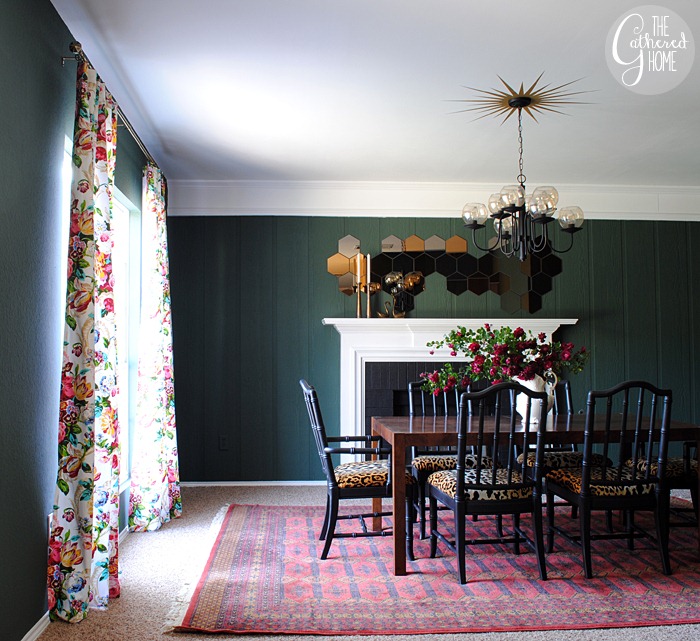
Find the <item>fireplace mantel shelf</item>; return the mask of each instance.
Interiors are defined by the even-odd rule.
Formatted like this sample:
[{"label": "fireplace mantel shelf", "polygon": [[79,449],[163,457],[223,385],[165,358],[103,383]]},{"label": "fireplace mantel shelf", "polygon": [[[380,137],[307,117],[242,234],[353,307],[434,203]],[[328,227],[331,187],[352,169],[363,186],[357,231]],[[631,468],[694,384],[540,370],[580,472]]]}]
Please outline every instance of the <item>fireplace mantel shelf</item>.
[{"label": "fireplace mantel shelf", "polygon": [[562,325],[574,325],[578,319],[520,318],[501,319],[472,318],[324,318],[322,324],[334,326],[340,335],[340,407],[340,435],[361,435],[364,431],[365,419],[364,414],[365,362],[383,362],[443,361],[450,357],[447,349],[431,352],[426,345],[427,341],[438,340],[457,326],[476,329],[488,323],[495,327],[509,326],[522,328],[537,334],[543,331],[549,338]]}]

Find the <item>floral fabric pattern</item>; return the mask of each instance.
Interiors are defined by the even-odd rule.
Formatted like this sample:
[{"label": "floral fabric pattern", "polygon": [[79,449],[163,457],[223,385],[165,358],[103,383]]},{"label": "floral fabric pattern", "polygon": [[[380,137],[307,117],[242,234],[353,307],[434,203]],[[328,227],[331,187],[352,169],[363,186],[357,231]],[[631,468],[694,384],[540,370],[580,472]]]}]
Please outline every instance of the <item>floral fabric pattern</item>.
[{"label": "floral fabric pattern", "polygon": [[112,274],[111,190],[113,183],[116,148],[116,104],[95,71],[85,60],[78,67],[66,308],[58,440],[58,473],[49,544],[48,575],[48,601],[51,618],[77,623],[86,617],[89,607],[105,607],[109,599],[119,595],[118,561],[119,427],[116,399],[118,388],[115,368],[117,353]]},{"label": "floral fabric pattern", "polygon": [[156,530],[164,523],[181,515],[182,509],[179,479],[175,414],[170,291],[165,200],[166,184],[159,168],[150,164],[145,167],[144,179],[142,219],[142,305],[141,312],[136,433],[132,449],[132,479],[129,514],[129,526],[132,531]]}]

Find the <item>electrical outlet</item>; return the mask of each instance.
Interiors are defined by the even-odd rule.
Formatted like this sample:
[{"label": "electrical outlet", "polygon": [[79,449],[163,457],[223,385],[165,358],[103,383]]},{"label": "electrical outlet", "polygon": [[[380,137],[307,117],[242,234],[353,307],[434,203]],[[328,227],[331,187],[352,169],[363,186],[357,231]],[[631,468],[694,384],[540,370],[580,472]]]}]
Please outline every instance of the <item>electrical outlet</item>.
[{"label": "electrical outlet", "polygon": [[229,440],[227,435],[221,434],[220,434],[218,438],[219,442],[219,450],[222,451],[227,451],[229,448]]}]

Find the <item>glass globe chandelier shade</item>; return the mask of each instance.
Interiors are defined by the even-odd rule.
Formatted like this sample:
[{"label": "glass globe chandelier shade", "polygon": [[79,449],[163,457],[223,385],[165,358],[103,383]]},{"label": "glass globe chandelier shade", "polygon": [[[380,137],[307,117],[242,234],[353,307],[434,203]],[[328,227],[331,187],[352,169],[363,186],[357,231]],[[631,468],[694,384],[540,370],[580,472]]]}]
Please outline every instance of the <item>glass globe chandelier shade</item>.
[{"label": "glass globe chandelier shade", "polygon": [[[573,234],[581,230],[584,220],[584,213],[579,206],[569,206],[557,210],[558,192],[554,187],[548,186],[538,187],[530,194],[526,194],[524,185],[506,186],[499,192],[491,195],[487,205],[480,203],[466,203],[462,210],[462,218],[466,227],[472,229],[474,244],[484,252],[497,247],[508,256],[517,255],[520,260],[525,260],[529,254],[543,250],[548,246],[556,253],[565,253],[573,247]],[[548,224],[558,219],[561,230],[570,235],[570,241],[567,247],[561,248],[554,247],[549,238]],[[485,227],[489,217],[493,222],[493,228],[497,238],[484,247],[477,242],[476,231]]]}]

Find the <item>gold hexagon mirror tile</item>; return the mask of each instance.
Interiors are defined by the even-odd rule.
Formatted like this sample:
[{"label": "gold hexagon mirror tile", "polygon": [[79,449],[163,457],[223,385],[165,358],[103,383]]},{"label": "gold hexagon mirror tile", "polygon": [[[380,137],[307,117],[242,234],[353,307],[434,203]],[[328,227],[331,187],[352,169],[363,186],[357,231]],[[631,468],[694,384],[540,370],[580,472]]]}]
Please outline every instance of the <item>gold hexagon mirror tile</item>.
[{"label": "gold hexagon mirror tile", "polygon": [[421,252],[425,251],[425,241],[417,235],[412,235],[405,239],[404,244],[404,252]]},{"label": "gold hexagon mirror tile", "polygon": [[351,271],[350,266],[350,258],[349,258],[341,253],[337,253],[327,259],[327,268],[328,272],[336,276],[340,276]]},{"label": "gold hexagon mirror tile", "polygon": [[449,238],[445,243],[445,248],[447,253],[453,254],[466,253],[467,251],[467,243],[466,239],[456,235]]}]

